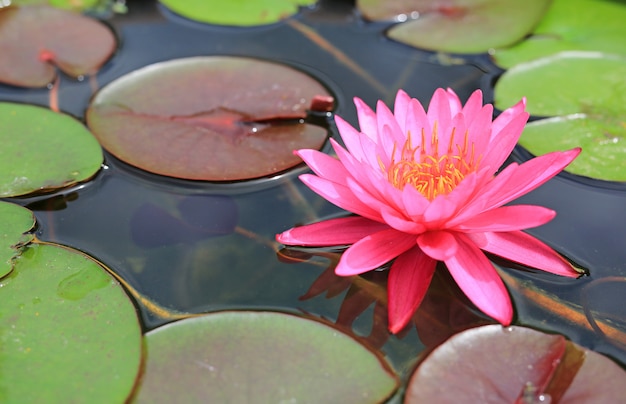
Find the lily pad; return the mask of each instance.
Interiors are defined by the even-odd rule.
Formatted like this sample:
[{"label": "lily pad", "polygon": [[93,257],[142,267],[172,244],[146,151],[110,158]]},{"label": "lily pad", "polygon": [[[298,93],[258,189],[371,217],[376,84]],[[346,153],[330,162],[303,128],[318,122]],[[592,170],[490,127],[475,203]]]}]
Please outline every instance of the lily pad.
[{"label": "lily pad", "polygon": [[56,75],[56,68],[74,78],[95,73],[112,55],[116,47],[116,41],[112,31],[103,24],[98,21],[75,12],[47,6],[33,5],[31,6],[11,6],[0,9],[0,82],[23,87],[44,87],[53,81]]},{"label": "lily pad", "polygon": [[280,172],[300,164],[301,160],[293,154],[293,150],[303,148],[320,149],[327,139],[327,129],[301,122],[314,99],[331,97],[326,89],[308,75],[284,65],[247,58],[214,56],[180,59],[155,64],[135,71],[109,84],[94,97],[86,115],[88,125],[105,148],[122,161],[157,174],[193,180],[228,181],[262,177]]},{"label": "lily pad", "polygon": [[76,402],[83,401],[108,403],[123,402],[132,391],[141,363],[142,345],[141,329],[134,306],[119,283],[95,261],[79,252],[58,246],[42,244],[30,244],[19,257],[12,272],[0,281],[0,297],[2,304],[0,315],[0,375],[0,401],[5,403],[44,402]]},{"label": "lily pad", "polygon": [[626,6],[625,2],[589,0],[554,0],[543,18],[529,37],[523,41],[509,48],[496,49],[493,55],[495,63],[504,68],[509,68],[517,64],[547,56],[565,50],[598,51],[606,53],[618,54],[626,56],[626,23]]},{"label": "lily pad", "polygon": [[494,48],[508,46],[520,40],[532,30],[546,11],[550,2],[546,0],[532,0],[524,2],[513,0],[455,0],[449,1],[433,0],[425,1],[403,0],[357,0],[357,6],[364,16],[371,20],[385,20],[394,19],[401,22],[386,32],[391,39],[416,47],[431,50],[458,53],[482,53]]},{"label": "lily pad", "polygon": [[223,25],[242,26],[250,26],[271,24],[284,19],[298,12],[299,7],[313,5],[317,0],[245,0],[233,1],[211,0],[158,0],[164,5],[176,13],[193,20],[206,23]]},{"label": "lily pad", "polygon": [[90,178],[100,169],[103,159],[102,148],[83,124],[68,115],[54,112],[42,107],[11,103],[0,103],[0,141],[3,145],[0,149],[0,197],[18,196],[36,192],[48,192],[63,187],[70,186]]},{"label": "lily pad", "polygon": [[518,143],[534,155],[541,155],[556,150],[564,150],[582,146],[582,153],[567,167],[567,171],[573,174],[611,181],[626,181],[626,127],[623,122],[600,120],[580,114],[545,119],[528,124]]},{"label": "lily pad", "polygon": [[626,392],[626,372],[608,358],[567,341],[563,336],[547,334],[524,327],[503,327],[499,325],[489,325],[468,330],[454,336],[431,353],[420,365],[412,376],[407,388],[405,403],[444,402],[457,402],[460,396],[467,402],[493,403],[534,402],[545,402],[548,398],[553,402],[573,403],[580,402],[621,402]]},{"label": "lily pad", "polygon": [[33,228],[35,221],[34,215],[30,210],[14,204],[0,201],[0,279],[8,274],[13,268],[14,264],[14,260],[19,253],[19,249],[33,239],[33,235],[25,233]]},{"label": "lily pad", "polygon": [[319,322],[281,313],[240,311],[242,312],[221,312],[179,321],[150,331],[145,337],[147,360],[136,398],[137,402],[161,403],[178,402],[231,402],[235,403],[256,402],[262,403],[299,402],[379,403],[390,397],[398,386],[397,378],[384,361],[352,338]]},{"label": "lily pad", "polygon": [[495,88],[495,105],[502,109],[525,96],[528,101],[527,110],[534,115],[546,116],[561,115],[561,117],[529,124],[518,142],[534,154],[541,154],[551,151],[580,146],[583,150],[579,157],[567,168],[568,172],[604,180],[625,181],[626,147],[624,116],[626,112],[626,57],[592,52],[563,52],[547,57],[517,65],[505,72],[497,82]]}]

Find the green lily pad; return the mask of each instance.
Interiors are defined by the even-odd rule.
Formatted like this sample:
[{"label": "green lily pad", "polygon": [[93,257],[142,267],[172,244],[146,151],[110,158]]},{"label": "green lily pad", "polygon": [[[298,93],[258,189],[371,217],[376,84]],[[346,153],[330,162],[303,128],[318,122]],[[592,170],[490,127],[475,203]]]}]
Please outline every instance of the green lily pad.
[{"label": "green lily pad", "polygon": [[196,21],[213,24],[239,26],[250,26],[271,24],[284,19],[298,12],[299,7],[313,5],[317,0],[243,0],[233,1],[211,0],[158,0],[172,11],[185,17]]},{"label": "green lily pad", "polygon": [[81,402],[86,400],[92,403],[124,402],[132,390],[141,364],[142,344],[141,330],[135,308],[119,283],[95,261],[79,252],[59,246],[42,244],[29,244],[19,257],[12,272],[0,281],[0,298],[2,302],[0,310],[0,401],[4,403],[49,402]]},{"label": "green lily pad", "polygon": [[626,113],[626,57],[590,52],[575,52],[569,51],[517,65],[504,73],[495,85],[495,106],[502,109],[525,96],[528,101],[527,109],[532,115],[562,117],[530,124],[521,137],[519,143],[534,154],[542,154],[551,151],[580,146],[584,149],[580,155],[566,170],[579,175],[606,180],[625,181],[626,142],[624,117]]},{"label": "green lily pad", "polygon": [[522,327],[503,327],[499,325],[488,325],[465,331],[454,336],[433,351],[420,365],[414,373],[407,388],[405,403],[458,402],[460,396],[464,402],[497,403],[539,403],[551,399],[553,403],[581,403],[585,402],[614,403],[621,402],[626,392],[626,372],[608,358],[570,342],[560,335],[552,335]]},{"label": "green lily pad", "polygon": [[626,126],[624,122],[600,120],[580,114],[540,120],[527,125],[519,141],[520,145],[535,155],[540,155],[556,150],[564,150],[582,146],[582,152],[567,168],[568,172],[579,175],[611,181],[626,181]]},{"label": "green lily pad", "polygon": [[221,312],[174,322],[149,332],[145,336],[147,359],[144,373],[136,397],[137,402],[161,403],[180,402],[242,403],[251,402],[267,403],[294,402],[379,403],[390,397],[398,386],[398,379],[386,363],[351,337],[319,322],[281,313],[240,311],[242,312]]},{"label": "green lily pad", "polygon": [[439,0],[420,1],[408,0],[358,0],[357,5],[365,17],[371,20],[384,20],[395,19],[401,22],[390,29],[386,34],[392,39],[416,47],[431,50],[458,53],[482,53],[494,48],[508,46],[518,41],[530,32],[542,17],[549,4],[549,0],[533,0],[522,2],[515,0],[455,0],[443,2]]},{"label": "green lily pad", "polygon": [[20,248],[29,242],[33,239],[33,235],[25,233],[33,228],[35,221],[35,217],[31,211],[18,205],[0,201],[0,279],[8,274],[13,268],[14,264],[14,260],[19,253]]},{"label": "green lily pad", "polygon": [[225,181],[243,180],[271,175],[301,164],[301,159],[293,154],[293,150],[303,148],[320,149],[326,141],[327,129],[301,122],[307,115],[307,108],[314,108],[314,101],[320,98],[330,100],[322,108],[332,107],[332,97],[322,85],[308,75],[284,65],[247,58],[213,56],[186,58],[159,63],[139,69],[107,85],[94,98],[86,113],[87,123],[104,148],[121,160],[147,171],[162,175],[192,180]]},{"label": "green lily pad", "polygon": [[95,73],[112,55],[116,47],[116,41],[112,31],[103,24],[96,20],[72,11],[59,9],[54,7],[34,5],[30,6],[12,6],[0,9],[0,78],[0,82],[18,86],[31,87],[44,87],[53,81],[56,75],[56,68],[74,78]]},{"label": "green lily pad", "polygon": [[85,126],[69,115],[53,112],[45,108],[28,105],[11,103],[0,103],[0,141],[2,145],[0,149],[0,197],[18,196],[36,192],[49,192],[62,187],[70,186],[90,178],[99,170],[103,161],[103,155],[101,147]]},{"label": "green lily pad", "polygon": [[626,23],[626,3],[614,1],[584,0],[554,0],[543,18],[529,37],[525,40],[508,48],[496,49],[493,55],[495,63],[504,68],[509,68],[517,64],[543,57],[566,50],[595,51],[615,54],[626,55]]}]

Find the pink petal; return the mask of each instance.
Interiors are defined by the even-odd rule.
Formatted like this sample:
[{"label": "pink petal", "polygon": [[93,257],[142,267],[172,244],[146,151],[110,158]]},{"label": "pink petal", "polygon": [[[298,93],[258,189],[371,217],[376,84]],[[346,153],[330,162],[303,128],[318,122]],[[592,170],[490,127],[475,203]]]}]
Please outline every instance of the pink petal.
[{"label": "pink petal", "polygon": [[581,152],[581,148],[577,148],[563,152],[552,152],[532,159],[512,169],[516,172],[505,179],[499,177],[503,174],[501,173],[488,185],[496,192],[487,192],[490,190],[486,187],[484,195],[486,201],[485,206],[485,210],[500,206],[513,200],[537,188],[542,185],[561,171]]},{"label": "pink petal", "polygon": [[301,181],[319,195],[330,202],[343,209],[361,216],[377,221],[381,221],[380,214],[356,198],[349,188],[343,185],[335,183],[317,176],[308,174],[304,174],[299,177]]},{"label": "pink petal", "polygon": [[507,109],[498,115],[498,117],[493,121],[492,128],[492,137],[495,137],[513,118],[524,112],[526,104],[526,99],[524,98],[515,105]]},{"label": "pink petal", "polygon": [[445,261],[450,273],[460,288],[473,303],[482,311],[506,326],[511,323],[513,314],[512,304],[506,288],[492,264],[471,240],[461,233],[455,233],[459,245],[456,254]]},{"label": "pink petal", "polygon": [[[481,167],[484,166],[484,155],[488,150],[489,139],[491,135],[491,129],[493,113],[493,108],[491,104],[487,104],[471,116],[466,115],[467,124],[467,128],[470,145],[474,147],[475,159],[481,158]],[[457,143],[462,145],[464,132],[458,133]]]},{"label": "pink petal", "polygon": [[[425,111],[423,107],[419,101],[415,99],[411,99],[406,120],[405,132],[407,136],[407,138],[410,133],[412,142],[411,146],[414,147],[420,144],[422,132],[424,132],[426,138],[430,139],[432,128]],[[396,154],[400,155],[400,150],[398,150]],[[398,156],[395,160],[399,160]]]},{"label": "pink petal", "polygon": [[407,185],[402,192],[402,199],[405,211],[407,215],[415,221],[422,220],[426,208],[430,205],[430,201],[425,197],[411,185]]},{"label": "pink petal", "polygon": [[402,133],[406,134],[406,124],[407,116],[411,98],[407,93],[402,90],[399,90],[396,96],[394,106],[394,114]]},{"label": "pink petal", "polygon": [[359,125],[361,133],[365,134],[373,140],[377,140],[377,120],[376,113],[364,102],[359,98],[355,97],[354,101],[357,111]]},{"label": "pink petal", "polygon": [[386,224],[374,221],[358,216],[353,216],[341,218],[331,219],[303,226],[295,227],[276,236],[276,240],[281,243],[288,245],[315,246],[335,246],[352,244],[365,237],[370,234],[378,232],[389,228]]},{"label": "pink petal", "polygon": [[388,289],[388,297],[389,329],[391,333],[396,333],[402,330],[409,322],[422,301],[427,291],[436,267],[436,262],[416,248],[413,248],[397,257],[392,265],[389,273],[387,289]]},{"label": "pink petal", "polygon": [[359,274],[379,267],[395,258],[415,245],[415,236],[400,232],[394,229],[387,229],[368,235],[347,249],[343,254],[335,270],[336,274],[340,276],[350,276]]},{"label": "pink petal", "polygon": [[475,90],[468,99],[463,107],[461,112],[466,116],[471,117],[478,113],[483,107],[483,99],[481,90]]},{"label": "pink petal", "polygon": [[467,220],[453,227],[452,229],[467,232],[503,232],[530,228],[542,225],[555,218],[556,212],[550,209],[541,206],[527,205],[514,205],[512,206],[505,206],[484,212]]},{"label": "pink petal", "polygon": [[442,227],[447,220],[454,215],[458,207],[454,199],[447,198],[447,195],[439,195],[432,201],[430,203],[424,212],[423,219],[427,226],[427,227],[432,229]]},{"label": "pink petal", "polygon": [[444,261],[452,257],[456,253],[459,246],[455,237],[452,233],[445,231],[433,231],[429,232],[425,232],[417,237],[417,243],[419,247],[425,254],[438,261]]},{"label": "pink petal", "polygon": [[449,128],[452,116],[451,112],[450,99],[455,100],[456,94],[452,95],[442,88],[438,88],[434,93],[429,104],[427,114],[431,127],[434,127],[436,121],[438,122],[437,126],[441,128]]},{"label": "pink petal", "polygon": [[349,152],[353,155],[356,160],[360,161],[364,161],[364,153],[361,144],[361,138],[366,136],[362,134],[353,127],[339,116],[335,116],[335,123],[343,141],[345,145]]},{"label": "pink petal", "polygon": [[417,235],[425,231],[425,227],[422,223],[413,221],[402,216],[400,213],[393,209],[387,207],[380,210],[381,215],[383,220],[391,227],[402,232],[409,233]]},{"label": "pink petal", "polygon": [[478,248],[518,263],[563,276],[574,277],[580,276],[583,272],[577,270],[567,261],[547,245],[535,238],[521,231],[511,231],[513,232],[494,233],[490,232],[466,234],[475,244]]},{"label": "pink petal", "polygon": [[338,160],[324,153],[322,153],[316,150],[306,149],[300,149],[296,153],[318,176],[339,184],[345,184],[345,178],[349,175],[342,163]]},{"label": "pink petal", "polygon": [[491,167],[494,172],[504,163],[515,146],[521,134],[530,114],[524,112],[512,118],[510,122],[491,139],[488,148],[481,161],[481,167]]},{"label": "pink petal", "polygon": [[[446,92],[448,95],[448,100],[450,108],[451,116],[452,117],[453,117],[459,113],[463,108],[463,106],[458,96],[454,91],[453,89],[447,87]],[[481,90],[477,90],[475,91],[479,91]]]}]

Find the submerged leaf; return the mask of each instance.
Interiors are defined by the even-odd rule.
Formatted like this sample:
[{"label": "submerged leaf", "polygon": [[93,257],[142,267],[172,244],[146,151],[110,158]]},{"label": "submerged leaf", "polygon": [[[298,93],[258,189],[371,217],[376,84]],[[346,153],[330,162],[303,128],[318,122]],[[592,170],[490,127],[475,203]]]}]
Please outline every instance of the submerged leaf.
[{"label": "submerged leaf", "polygon": [[307,109],[315,97],[330,95],[324,87],[306,74],[280,64],[239,57],[195,57],[164,62],[142,68],[115,81],[101,90],[93,100],[86,114],[88,124],[105,148],[121,160],[153,173],[187,179],[217,181],[229,181],[262,177],[280,172],[300,164],[301,160],[293,154],[293,149],[304,148],[320,149],[328,136],[324,128],[300,122],[306,117]]},{"label": "submerged leaf", "polygon": [[134,306],[119,283],[115,280],[95,261],[79,252],[56,245],[30,244],[19,257],[11,274],[0,280],[0,297],[2,304],[0,319],[0,369],[1,379],[0,400],[4,403],[43,402],[76,402],[83,401],[108,403],[123,402],[131,392],[140,367],[142,348],[141,329]]},{"label": "submerged leaf", "polygon": [[52,82],[56,75],[56,68],[73,77],[94,74],[112,55],[116,46],[116,41],[112,31],[100,22],[77,13],[48,6],[13,6],[0,9],[0,78],[0,82],[27,87],[43,87]]},{"label": "submerged leaf", "polygon": [[136,398],[136,402],[222,402],[245,403],[312,402],[379,403],[391,396],[397,387],[398,380],[385,361],[348,336],[319,322],[305,319],[291,315],[271,312],[221,312],[179,321],[156,329],[146,334],[147,361]]},{"label": "submerged leaf", "polygon": [[84,125],[68,115],[53,112],[48,109],[29,105],[9,103],[0,103],[0,175],[0,197],[24,195],[35,192],[48,192],[62,187],[66,187],[91,178],[101,167],[103,156],[101,147]]},{"label": "submerged leaf", "polygon": [[389,30],[388,35],[391,39],[419,48],[446,52],[463,53],[483,53],[493,48],[507,46],[519,40],[531,31],[543,15],[549,4],[549,0],[534,0],[523,2],[512,0],[456,0],[450,1],[432,0],[426,1],[404,0],[359,0],[357,4],[364,16],[371,20],[385,20],[394,19],[401,22]]},{"label": "submerged leaf", "polygon": [[626,373],[608,358],[567,341],[563,336],[546,334],[524,327],[503,327],[499,325],[488,325],[465,331],[454,336],[433,351],[420,365],[412,376],[408,386],[405,399],[406,403],[436,402],[441,403],[456,403],[461,396],[464,401],[485,403],[542,402],[550,398],[555,402],[620,402],[626,392]]}]

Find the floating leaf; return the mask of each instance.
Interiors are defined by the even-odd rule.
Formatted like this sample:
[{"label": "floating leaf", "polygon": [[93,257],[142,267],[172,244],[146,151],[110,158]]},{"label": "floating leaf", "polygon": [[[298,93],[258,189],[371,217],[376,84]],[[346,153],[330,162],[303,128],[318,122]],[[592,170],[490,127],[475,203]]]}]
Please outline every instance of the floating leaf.
[{"label": "floating leaf", "polygon": [[23,195],[38,191],[46,192],[72,185],[90,178],[100,169],[103,159],[102,149],[90,132],[78,121],[67,115],[53,112],[45,108],[27,105],[10,103],[0,103],[0,141],[3,145],[0,149],[0,197]]},{"label": "floating leaf", "polygon": [[0,279],[9,273],[13,268],[15,258],[19,253],[18,249],[32,240],[33,236],[25,233],[35,225],[35,219],[33,214],[30,210],[14,204],[0,201]]},{"label": "floating leaf", "polygon": [[468,330],[454,336],[433,351],[420,365],[412,376],[407,388],[405,403],[443,402],[457,402],[460,396],[464,401],[485,403],[542,402],[549,398],[554,402],[572,403],[577,402],[620,402],[626,393],[626,373],[617,365],[607,358],[569,342],[563,336],[546,334],[523,327],[503,327],[499,325],[489,325]]},{"label": "floating leaf", "polygon": [[604,120],[599,120],[579,114],[567,116],[545,119],[528,124],[525,129],[518,143],[534,155],[541,155],[556,150],[564,150],[582,146],[582,152],[567,168],[568,172],[579,175],[611,181],[626,181],[626,125],[622,122],[612,122]]},{"label": "floating leaf", "polygon": [[0,317],[0,373],[2,377],[0,384],[0,400],[4,403],[44,402],[123,402],[131,392],[141,363],[142,343],[141,330],[134,306],[120,285],[96,262],[79,252],[55,245],[29,244],[17,260],[14,270],[0,281],[0,298],[2,302]]},{"label": "floating leaf", "polygon": [[549,0],[534,0],[523,2],[512,0],[454,0],[450,1],[432,0],[426,1],[404,0],[358,0],[357,5],[365,17],[371,20],[384,20],[395,19],[401,22],[390,29],[387,34],[391,39],[419,48],[446,52],[463,53],[483,53],[493,48],[507,46],[521,39],[531,31],[543,15],[549,4]]},{"label": "floating leaf", "polygon": [[517,64],[546,56],[566,50],[597,51],[622,55],[626,55],[626,23],[626,7],[624,2],[589,0],[554,0],[543,18],[529,38],[509,48],[494,50],[494,61],[503,68],[509,68]]},{"label": "floating leaf", "polygon": [[314,4],[317,0],[246,0],[232,1],[210,0],[160,0],[160,2],[173,11],[187,18],[197,21],[213,24],[239,26],[250,26],[270,24],[280,21],[296,13],[300,6],[306,6]]},{"label": "floating leaf", "polygon": [[306,109],[317,96],[328,97],[329,93],[322,85],[305,74],[284,65],[240,57],[195,57],[164,62],[142,68],[115,81],[104,88],[95,96],[86,114],[88,124],[104,147],[121,160],[153,173],[194,180],[225,181],[255,178],[270,175],[290,168],[302,162],[293,153],[293,149],[306,148],[320,149],[328,136],[326,130],[318,126],[299,123],[306,115]]},{"label": "floating leaf", "polygon": [[527,97],[528,103],[527,109],[531,114],[544,116],[563,115],[559,118],[529,124],[519,142],[533,154],[541,154],[551,151],[580,146],[584,149],[581,154],[566,170],[576,174],[607,180],[625,181],[626,145],[624,115],[626,111],[626,57],[590,52],[563,52],[548,57],[517,65],[504,73],[495,85],[495,105],[501,109],[513,104],[523,97]]},{"label": "floating leaf", "polygon": [[115,38],[111,30],[98,21],[74,12],[47,6],[26,6],[18,7],[13,6],[0,9],[0,78],[0,82],[27,87],[42,87],[52,82],[56,75],[55,67],[72,77],[94,74],[107,61],[114,51],[116,46]]},{"label": "floating leaf", "polygon": [[243,312],[223,312],[192,318],[169,324],[147,333],[145,338],[147,357],[144,374],[136,397],[137,402],[163,403],[174,402],[223,402],[246,403],[311,402],[379,403],[392,395],[399,381],[384,361],[351,338],[321,323],[286,314],[267,312]]}]

